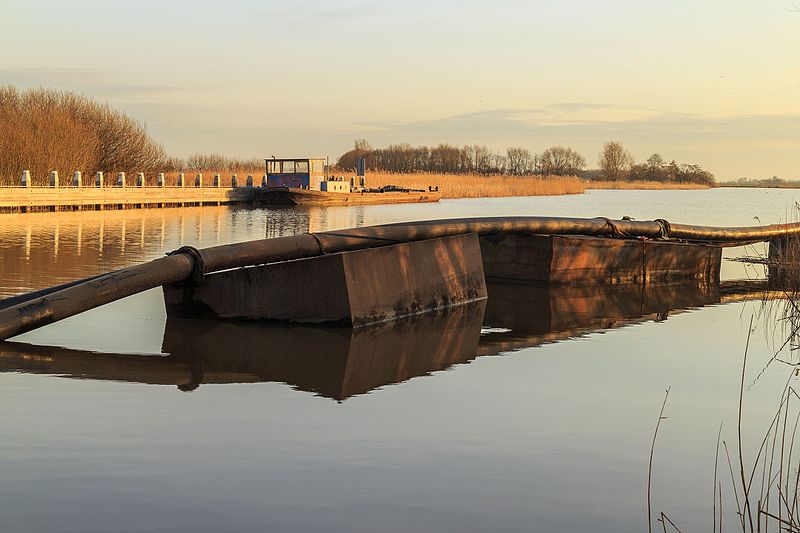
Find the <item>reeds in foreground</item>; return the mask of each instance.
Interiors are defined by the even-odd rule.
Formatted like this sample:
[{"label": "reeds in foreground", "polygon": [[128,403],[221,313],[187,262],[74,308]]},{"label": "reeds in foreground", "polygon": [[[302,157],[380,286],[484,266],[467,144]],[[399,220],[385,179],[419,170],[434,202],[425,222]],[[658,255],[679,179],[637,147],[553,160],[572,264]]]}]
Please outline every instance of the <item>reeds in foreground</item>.
[{"label": "reeds in foreground", "polygon": [[[742,438],[744,429],[743,410],[748,354],[753,327],[753,318],[751,317],[744,351],[739,388],[737,419],[735,439],[732,446],[722,437],[722,425],[719,430],[716,448],[712,497],[713,533],[724,532],[725,505],[736,509],[736,521],[732,528],[746,533],[777,532],[800,533],[800,451],[795,449],[800,421],[800,394],[793,384],[800,370],[799,363],[780,359],[776,356],[786,347],[794,352],[798,347],[787,340],[770,359],[768,364],[778,361],[789,366],[788,375],[780,395],[778,404],[753,458],[747,459],[743,451]],[[800,313],[797,291],[786,291],[786,307],[794,317],[795,324]],[[650,490],[652,469],[652,455],[658,430],[657,423],[651,450],[651,461],[648,473],[648,530],[652,532],[653,518],[651,512]],[[656,519],[664,531],[681,531],[674,521],[661,511]],[[728,475],[720,475],[726,468],[720,465],[720,455],[727,466]],[[723,489],[727,484],[728,503],[724,504]],[[798,334],[793,324],[790,339]],[[658,423],[663,419],[663,404]],[[786,313],[779,320],[786,320]],[[722,481],[729,476],[729,481]]]}]

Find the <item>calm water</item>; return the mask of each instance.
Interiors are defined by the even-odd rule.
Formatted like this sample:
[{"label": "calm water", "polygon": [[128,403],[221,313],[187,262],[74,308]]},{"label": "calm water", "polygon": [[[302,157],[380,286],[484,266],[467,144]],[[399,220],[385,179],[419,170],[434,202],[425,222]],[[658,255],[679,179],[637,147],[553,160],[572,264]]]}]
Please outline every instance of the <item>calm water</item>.
[{"label": "calm water", "polygon": [[[710,529],[714,453],[719,423],[725,420],[725,437],[733,443],[741,362],[751,316],[755,316],[748,371],[752,382],[782,339],[781,322],[761,304],[690,287],[629,291],[547,290],[492,284],[488,302],[366,330],[248,325],[166,319],[160,291],[149,291],[0,344],[0,532],[76,531],[365,531],[641,531],[646,529],[646,484],[650,439],[666,387],[672,387],[654,464],[654,508],[667,514],[685,530]],[[447,201],[434,205],[306,209],[201,208],[18,215],[0,215],[0,295],[11,295],[154,258],[182,245],[202,246],[305,232],[415,219],[508,215],[621,216],[713,225],[749,225],[792,220],[795,190],[719,190],[699,191],[593,191],[581,196]],[[748,389],[745,398],[745,452],[753,452],[772,414],[790,370],[775,363]],[[759,275],[729,261],[722,267],[725,280]]]}]

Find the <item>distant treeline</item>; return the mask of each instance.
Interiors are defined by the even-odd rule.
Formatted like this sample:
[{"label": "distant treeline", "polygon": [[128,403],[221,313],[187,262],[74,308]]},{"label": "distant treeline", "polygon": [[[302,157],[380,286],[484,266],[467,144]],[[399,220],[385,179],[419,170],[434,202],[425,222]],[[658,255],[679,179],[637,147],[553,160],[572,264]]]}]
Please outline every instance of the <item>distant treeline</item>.
[{"label": "distant treeline", "polygon": [[765,179],[741,178],[734,181],[721,183],[721,185],[731,187],[748,187],[771,188],[800,188],[800,180],[789,180],[773,176],[773,177]]},{"label": "distant treeline", "polygon": [[444,144],[433,147],[398,144],[382,148],[374,149],[364,139],[356,140],[354,148],[338,158],[337,167],[345,170],[354,170],[359,157],[366,157],[368,169],[397,173],[430,172],[435,173],[458,174],[472,173],[486,175],[553,175],[560,176],[575,175],[586,166],[586,161],[582,156],[570,148],[557,146],[549,148],[539,154],[533,154],[525,148],[509,148],[503,153],[495,151],[483,145],[467,145],[460,147]]},{"label": "distant treeline", "polygon": [[523,147],[508,148],[503,152],[495,151],[483,145],[467,145],[460,147],[444,144],[433,147],[404,144],[390,145],[384,148],[372,148],[366,140],[358,139],[352,150],[345,153],[338,159],[337,168],[353,171],[359,157],[365,157],[368,169],[397,173],[428,172],[450,174],[512,175],[579,176],[588,179],[619,181],[645,181],[714,184],[714,175],[695,164],[680,164],[673,160],[667,164],[659,154],[652,154],[645,163],[637,164],[629,152],[619,142],[609,142],[604,145],[598,158],[598,170],[586,170],[586,159],[570,147],[554,146],[536,154]]}]

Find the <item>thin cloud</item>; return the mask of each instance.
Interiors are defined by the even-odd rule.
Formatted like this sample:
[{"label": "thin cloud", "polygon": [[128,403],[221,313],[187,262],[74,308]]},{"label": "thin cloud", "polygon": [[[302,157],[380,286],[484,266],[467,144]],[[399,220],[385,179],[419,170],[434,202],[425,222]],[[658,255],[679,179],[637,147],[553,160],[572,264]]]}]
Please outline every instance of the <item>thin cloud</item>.
[{"label": "thin cloud", "polygon": [[172,92],[185,89],[182,86],[146,83],[129,81],[136,76],[113,69],[97,68],[0,68],[0,78],[6,83],[23,87],[49,87],[110,96],[118,98],[132,98]]}]

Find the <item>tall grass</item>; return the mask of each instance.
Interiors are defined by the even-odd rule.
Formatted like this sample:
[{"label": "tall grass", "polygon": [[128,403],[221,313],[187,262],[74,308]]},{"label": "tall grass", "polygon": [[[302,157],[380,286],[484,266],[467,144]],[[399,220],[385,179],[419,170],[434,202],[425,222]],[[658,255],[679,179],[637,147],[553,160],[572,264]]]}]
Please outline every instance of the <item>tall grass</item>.
[{"label": "tall grass", "polygon": [[107,105],[73,93],[48,89],[35,89],[20,91],[12,86],[0,86],[0,176],[9,184],[17,184],[23,169],[31,170],[33,185],[47,185],[49,170],[61,170],[63,183],[67,183],[71,172],[78,169],[90,175],[99,170],[108,172],[129,171],[151,171],[169,166],[170,162],[163,147],[150,138],[144,125]]},{"label": "tall grass", "polygon": [[706,189],[710,188],[710,185],[690,182],[632,181],[615,181],[593,180],[589,180],[585,182],[586,189],[603,189],[636,190],[685,190]]},{"label": "tall grass", "polygon": [[[747,370],[751,337],[754,332],[754,316],[749,320],[738,388],[738,404],[735,432],[729,446],[720,427],[715,458],[712,503],[714,533],[732,529],[746,533],[756,533],[772,531],[800,533],[800,453],[797,449],[800,445],[800,390],[796,387],[800,371],[800,251],[800,238],[788,238],[781,246],[778,257],[759,256],[735,258],[741,262],[764,266],[769,278],[761,303],[760,317],[769,341],[771,332],[774,345],[765,364],[759,366],[753,376],[748,376]],[[743,450],[742,435],[746,429],[743,418],[744,393],[756,384],[769,367],[777,364],[786,366],[786,377],[775,408],[757,442],[758,446],[748,459]],[[735,509],[736,520],[732,526],[723,528],[724,506]],[[657,520],[666,532],[668,524],[675,531],[680,531],[663,512]],[[800,212],[800,206],[795,207],[795,218]],[[727,496],[723,499],[723,487]]]},{"label": "tall grass", "polygon": [[402,174],[379,172],[369,172],[367,176],[367,187],[376,187],[392,185],[413,189],[426,189],[430,186],[438,187],[444,198],[508,197],[513,196],[534,196],[576,194],[584,192],[585,183],[576,177],[504,176],[489,176],[470,174],[454,174],[414,173]]}]

